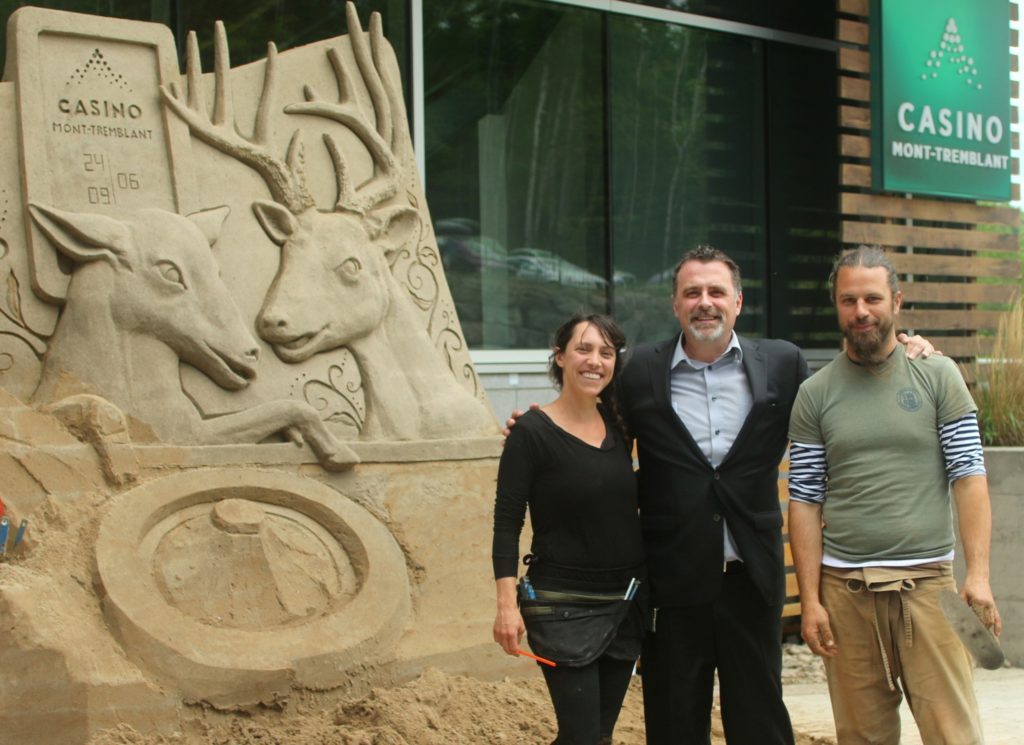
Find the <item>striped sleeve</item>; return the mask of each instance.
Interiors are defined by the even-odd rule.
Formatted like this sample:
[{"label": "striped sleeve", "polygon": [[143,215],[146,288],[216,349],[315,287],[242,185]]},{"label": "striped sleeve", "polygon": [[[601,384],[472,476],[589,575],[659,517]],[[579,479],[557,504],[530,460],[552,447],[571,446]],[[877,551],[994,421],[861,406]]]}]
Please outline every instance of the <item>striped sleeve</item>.
[{"label": "striped sleeve", "polygon": [[824,503],[826,491],[827,467],[825,447],[821,445],[792,442],[790,448],[789,492],[791,500],[815,504]]},{"label": "striped sleeve", "polygon": [[941,425],[939,429],[939,437],[944,456],[947,477],[950,482],[972,475],[986,475],[983,451],[976,412],[964,416]]}]

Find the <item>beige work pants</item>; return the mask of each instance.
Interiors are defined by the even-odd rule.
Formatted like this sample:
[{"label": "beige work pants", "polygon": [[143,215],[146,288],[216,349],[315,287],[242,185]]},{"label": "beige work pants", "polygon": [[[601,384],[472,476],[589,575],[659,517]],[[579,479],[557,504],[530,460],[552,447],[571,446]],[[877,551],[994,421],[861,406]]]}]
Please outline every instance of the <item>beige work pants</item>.
[{"label": "beige work pants", "polygon": [[937,570],[921,571],[914,567],[853,570],[822,569],[820,597],[827,610],[839,655],[824,659],[839,745],[900,745],[900,702],[905,694],[925,745],[984,745],[974,688],[971,657],[946,621],[938,605],[939,591],[956,588],[948,563]]}]

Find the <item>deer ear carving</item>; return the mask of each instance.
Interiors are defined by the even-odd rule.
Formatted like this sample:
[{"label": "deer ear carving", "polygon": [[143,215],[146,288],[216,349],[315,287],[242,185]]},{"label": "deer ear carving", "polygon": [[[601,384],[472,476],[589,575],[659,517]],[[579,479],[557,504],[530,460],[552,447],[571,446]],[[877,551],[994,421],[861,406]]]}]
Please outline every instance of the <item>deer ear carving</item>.
[{"label": "deer ear carving", "polygon": [[377,210],[374,216],[367,218],[369,237],[388,252],[393,251],[413,244],[419,239],[422,223],[419,212],[413,208],[404,206]]},{"label": "deer ear carving", "polygon": [[125,252],[131,241],[129,229],[121,222],[111,217],[93,213],[73,213],[31,202],[27,207],[37,227],[50,239],[60,252],[77,263],[86,263],[97,260],[104,260],[130,267]]},{"label": "deer ear carving", "polygon": [[221,206],[192,213],[186,216],[200,229],[207,241],[212,246],[217,241],[224,223],[230,211],[230,207],[226,206]]},{"label": "deer ear carving", "polygon": [[264,200],[258,200],[252,204],[254,213],[268,237],[277,245],[282,246],[297,229],[298,224],[294,216],[287,208],[276,202]]}]

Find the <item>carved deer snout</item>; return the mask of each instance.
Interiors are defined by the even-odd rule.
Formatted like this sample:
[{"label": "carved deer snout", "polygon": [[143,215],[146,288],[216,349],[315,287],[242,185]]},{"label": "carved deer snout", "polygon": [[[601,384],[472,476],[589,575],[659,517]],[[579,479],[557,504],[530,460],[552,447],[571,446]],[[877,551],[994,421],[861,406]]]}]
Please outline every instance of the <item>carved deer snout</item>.
[{"label": "carved deer snout", "polygon": [[268,309],[261,314],[258,320],[259,334],[265,338],[268,336],[272,337],[281,333],[288,329],[288,320],[279,316],[273,311]]}]

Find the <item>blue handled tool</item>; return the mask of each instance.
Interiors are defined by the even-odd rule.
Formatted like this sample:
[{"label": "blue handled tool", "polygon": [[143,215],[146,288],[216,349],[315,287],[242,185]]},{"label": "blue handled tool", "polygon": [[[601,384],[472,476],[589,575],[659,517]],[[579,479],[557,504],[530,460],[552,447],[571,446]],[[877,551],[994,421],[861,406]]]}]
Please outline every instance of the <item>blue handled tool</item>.
[{"label": "blue handled tool", "polygon": [[7,517],[0,518],[0,555],[6,554],[6,547],[9,530],[9,521]]},{"label": "blue handled tool", "polygon": [[22,541],[24,537],[27,528],[28,520],[26,519],[22,519],[17,530],[15,537],[13,546],[17,548]]}]

